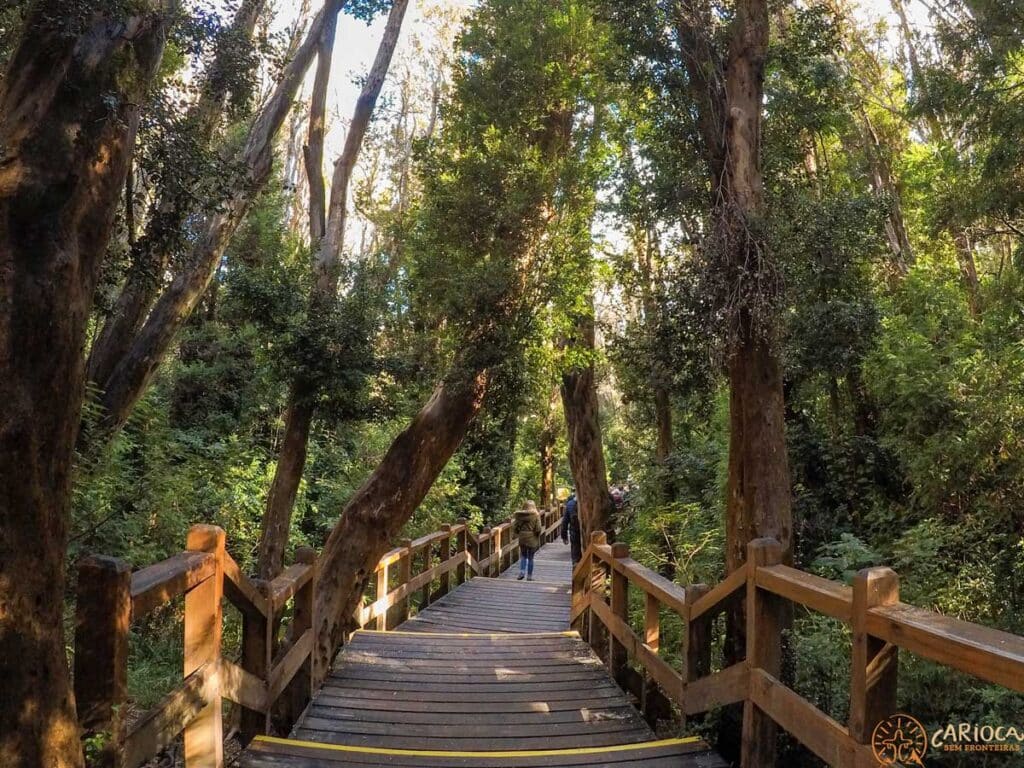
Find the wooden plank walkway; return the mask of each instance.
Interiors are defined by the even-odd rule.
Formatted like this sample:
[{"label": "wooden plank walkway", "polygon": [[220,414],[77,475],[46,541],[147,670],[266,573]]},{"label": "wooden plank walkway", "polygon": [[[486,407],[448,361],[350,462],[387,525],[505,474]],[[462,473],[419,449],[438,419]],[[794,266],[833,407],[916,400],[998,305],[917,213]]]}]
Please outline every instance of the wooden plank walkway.
[{"label": "wooden plank walkway", "polygon": [[516,564],[498,579],[474,578],[391,632],[358,631],[336,661],[331,674],[293,730],[291,739],[257,738],[241,757],[242,768],[329,768],[377,765],[411,767],[528,768],[543,766],[607,766],[621,768],[723,768],[726,764],[700,741],[688,739],[658,741],[586,643],[568,629],[571,569],[568,548],[556,542],[538,551],[534,581],[516,581]]}]

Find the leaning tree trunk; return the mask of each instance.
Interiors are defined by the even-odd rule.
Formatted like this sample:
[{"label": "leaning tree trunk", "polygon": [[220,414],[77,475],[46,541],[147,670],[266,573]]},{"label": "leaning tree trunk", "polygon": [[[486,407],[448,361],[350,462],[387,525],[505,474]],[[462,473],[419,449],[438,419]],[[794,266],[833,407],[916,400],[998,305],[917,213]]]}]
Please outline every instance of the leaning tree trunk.
[{"label": "leaning tree trunk", "polygon": [[[332,183],[330,211],[325,223],[322,212],[324,199],[322,173],[324,110],[329,65],[318,68],[310,124],[310,141],[307,161],[311,206],[310,216],[311,242],[317,244],[316,279],[310,298],[310,316],[313,321],[336,302],[339,254],[343,245],[347,214],[348,187],[367,130],[395,50],[409,0],[395,0],[391,8],[383,36],[374,61],[358,99],[342,153],[336,163]],[[300,372],[293,383],[286,415],[285,434],[262,522],[258,566],[261,578],[272,578],[280,572],[288,539],[293,506],[304,469],[318,385]],[[321,61],[329,64],[328,45],[333,43],[333,28],[321,45]]]},{"label": "leaning tree trunk", "polygon": [[443,383],[436,388],[431,398],[402,433],[393,442],[378,467],[346,505],[320,556],[320,576],[315,614],[319,621],[314,666],[320,676],[329,668],[335,649],[341,644],[350,625],[350,619],[380,558],[431,488],[436,478],[462,442],[469,427],[482,405],[488,382],[488,373],[482,370],[470,379]]},{"label": "leaning tree trunk", "polygon": [[83,346],[94,290],[128,170],[138,122],[138,108],[160,61],[173,6],[136,2],[137,16],[119,17],[97,10],[80,15],[81,30],[63,23],[67,8],[62,0],[35,3],[0,88],[0,399],[0,650],[0,764],[8,768],[77,768],[83,761],[74,701],[69,679],[63,625],[66,550],[73,456],[84,390]]},{"label": "leaning tree trunk", "polygon": [[[128,350],[158,292],[163,271],[168,263],[173,245],[182,241],[185,218],[192,213],[188,191],[180,188],[181,179],[176,179],[158,191],[142,236],[130,247],[132,264],[112,311],[92,346],[88,359],[88,376],[91,383],[102,389],[116,366]],[[222,122],[230,94],[230,87],[243,73],[226,71],[231,67],[239,67],[234,55],[241,44],[251,40],[257,21],[265,6],[265,0],[245,0],[237,12],[230,28],[220,43],[200,91],[200,95],[185,121],[188,137],[175,139],[185,153],[191,146],[208,148]],[[193,169],[185,169],[184,174],[191,174]]]},{"label": "leaning tree trunk", "polygon": [[98,427],[99,439],[114,434],[123,426],[136,402],[141,397],[178,332],[202,298],[214,276],[221,257],[232,236],[270,176],[273,158],[274,141],[291,108],[295,95],[318,48],[321,33],[328,20],[335,18],[344,4],[344,0],[328,0],[312,23],[306,37],[285,69],[271,96],[253,123],[238,161],[241,171],[227,195],[210,215],[191,250],[188,264],[173,280],[158,300],[144,325],[109,378],[100,397],[102,415]]},{"label": "leaning tree trunk", "polygon": [[[324,675],[351,624],[352,617],[378,561],[418,506],[462,441],[483,403],[493,368],[502,362],[502,338],[523,307],[528,285],[521,279],[530,272],[522,267],[494,306],[492,315],[481,318],[478,326],[470,330],[450,368],[449,377],[435,388],[434,393],[405,430],[394,440],[379,465],[344,508],[321,553],[316,612],[318,624],[314,660],[315,675]],[[494,232],[503,242],[496,252],[506,252],[521,265],[532,264],[545,228],[553,190],[540,194],[534,210],[527,209],[518,227]],[[565,109],[550,111],[543,133],[532,137],[550,166],[556,166],[568,149],[572,127],[572,111]]]},{"label": "leaning tree trunk", "polygon": [[[614,537],[613,525],[614,505],[608,489],[600,423],[595,371],[592,361],[584,366],[565,372],[562,377],[561,393],[567,427],[570,465],[576,488],[580,521],[585,542],[592,532],[602,530]],[[595,339],[594,317],[580,317],[577,323],[577,342],[590,353],[594,351]]]}]

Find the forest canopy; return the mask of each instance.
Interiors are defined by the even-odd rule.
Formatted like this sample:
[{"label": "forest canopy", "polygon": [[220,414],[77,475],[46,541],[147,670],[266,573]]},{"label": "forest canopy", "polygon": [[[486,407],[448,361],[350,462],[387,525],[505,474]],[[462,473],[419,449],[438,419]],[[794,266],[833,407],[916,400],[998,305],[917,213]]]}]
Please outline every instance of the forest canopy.
[{"label": "forest canopy", "polygon": [[[95,552],[143,567],[180,551],[193,523],[221,525],[241,570],[271,580],[302,546],[316,549],[333,586],[318,598],[317,655],[328,664],[382,552],[463,517],[476,530],[505,520],[528,501],[550,508],[574,488],[584,534],[604,529],[641,563],[680,584],[715,583],[744,563],[747,541],[769,535],[782,542],[785,563],[847,584],[861,567],[887,564],[899,573],[905,602],[1024,635],[1024,1],[784,0],[313,0],[298,4],[245,0],[21,0],[0,7],[0,674],[0,765],[84,766],[68,666],[77,562]],[[950,722],[1020,723],[1022,697],[908,656],[901,658],[900,704],[929,727]],[[841,723],[848,716],[850,631],[829,619],[799,616],[788,631],[787,677],[796,691]],[[144,710],[180,679],[182,649],[171,608],[132,627],[130,704]],[[717,652],[738,659],[744,639],[735,614]],[[783,747],[778,765],[815,765],[806,751]],[[928,765],[997,765],[943,753]]]}]

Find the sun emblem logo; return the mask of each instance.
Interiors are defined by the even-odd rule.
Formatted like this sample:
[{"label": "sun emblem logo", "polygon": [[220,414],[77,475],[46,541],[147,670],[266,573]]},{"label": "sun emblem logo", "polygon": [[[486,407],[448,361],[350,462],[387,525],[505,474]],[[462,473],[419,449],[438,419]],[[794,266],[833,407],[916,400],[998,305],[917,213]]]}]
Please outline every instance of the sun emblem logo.
[{"label": "sun emblem logo", "polygon": [[875,756],[883,766],[905,766],[916,765],[925,768],[922,760],[927,750],[928,744],[927,732],[918,720],[906,714],[895,714],[881,721],[875,728],[872,735],[872,745]]}]

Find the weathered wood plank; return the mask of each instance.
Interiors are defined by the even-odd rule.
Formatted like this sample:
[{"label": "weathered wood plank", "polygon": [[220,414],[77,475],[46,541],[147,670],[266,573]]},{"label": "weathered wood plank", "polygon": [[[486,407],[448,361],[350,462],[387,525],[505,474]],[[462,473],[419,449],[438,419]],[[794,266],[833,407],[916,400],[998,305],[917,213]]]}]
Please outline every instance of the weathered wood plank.
[{"label": "weathered wood plank", "polygon": [[[779,564],[782,560],[782,546],[774,539],[760,538],[747,543],[746,578],[746,661],[752,672],[759,669],[773,676],[781,675],[783,615],[783,599],[757,587],[756,574],[760,568]],[[776,737],[777,731],[775,723],[747,697],[744,704],[741,751],[741,764],[746,768],[775,768],[777,752]]]},{"label": "weathered wood plank", "polygon": [[896,605],[874,608],[867,612],[867,630],[872,636],[880,638],[916,654],[1017,692],[1024,692],[1024,637],[966,622],[902,603]]},{"label": "weathered wood plank", "polygon": [[687,684],[683,691],[683,709],[686,715],[700,714],[725,705],[741,702],[747,697],[749,674],[749,669],[746,662],[739,662],[721,671]]},{"label": "weathered wood plank", "polygon": [[222,697],[257,712],[264,712],[267,708],[267,685],[263,680],[230,661],[222,658],[219,669],[221,690]]},{"label": "weathered wood plank", "polygon": [[713,587],[698,600],[689,606],[690,613],[686,618],[693,620],[713,611],[717,612],[721,605],[736,592],[745,587],[747,579],[746,565],[731,573],[722,581]]},{"label": "weathered wood plank", "polygon": [[660,658],[654,650],[646,647],[640,639],[625,622],[613,614],[609,606],[600,599],[593,599],[591,605],[592,611],[614,638],[627,649],[627,653],[636,659],[669,698],[679,704],[683,703],[683,679],[667,662]]},{"label": "weathered wood plank", "polygon": [[752,704],[833,768],[853,768],[855,762],[856,745],[845,728],[781,683],[778,679],[761,669],[751,670],[750,683],[750,692]]},{"label": "weathered wood plank", "polygon": [[313,647],[314,631],[311,627],[305,631],[291,646],[274,666],[271,672],[268,687],[268,700],[272,702],[276,700],[301,667],[307,660]]},{"label": "weathered wood plank", "polygon": [[128,564],[116,558],[102,557],[87,557],[78,564],[75,634],[74,684],[79,720],[85,733],[110,733],[110,743],[97,758],[99,765],[105,767],[116,765],[118,752],[124,737],[124,715],[122,707],[127,698],[129,631],[132,613],[131,574]]},{"label": "weathered wood plank", "polygon": [[223,563],[224,579],[224,593],[226,598],[244,614],[254,613],[265,616],[269,611],[269,606],[265,596],[261,591],[258,581],[247,577],[231,555],[225,550]]},{"label": "weathered wood plank", "polygon": [[783,565],[758,568],[756,579],[758,586],[777,595],[805,606],[815,611],[838,619],[847,623],[851,622],[852,590],[847,586]]},{"label": "weathered wood plank", "polygon": [[190,529],[187,540],[187,550],[210,553],[215,557],[216,573],[186,593],[184,624],[184,673],[186,678],[204,665],[212,665],[205,694],[208,704],[184,727],[184,755],[188,768],[223,768],[223,731],[221,698],[217,689],[219,677],[216,673],[220,656],[222,627],[223,555],[225,548],[225,532],[216,526],[198,525]]},{"label": "weathered wood plank", "polygon": [[304,586],[308,583],[313,576],[314,570],[309,563],[295,563],[270,582],[268,586],[270,603],[275,614],[279,613],[291,597]]},{"label": "weathered wood plank", "polygon": [[183,685],[166,696],[161,701],[138,720],[126,738],[123,759],[123,768],[136,768],[149,760],[199,718],[216,697],[219,702],[218,667],[217,662],[207,662],[188,675]]},{"label": "weathered wood plank", "polygon": [[859,743],[868,744],[874,728],[882,720],[896,711],[898,654],[895,647],[869,634],[866,627],[868,609],[880,606],[893,605],[899,602],[899,581],[895,573],[887,568],[861,570],[854,579],[852,619],[853,637],[852,643],[849,729],[851,736]]},{"label": "weathered wood plank", "polygon": [[132,574],[131,581],[132,613],[134,619],[141,618],[157,607],[166,603],[183,594],[213,575],[217,569],[213,554],[200,552],[182,552],[146,568],[141,569]]}]

